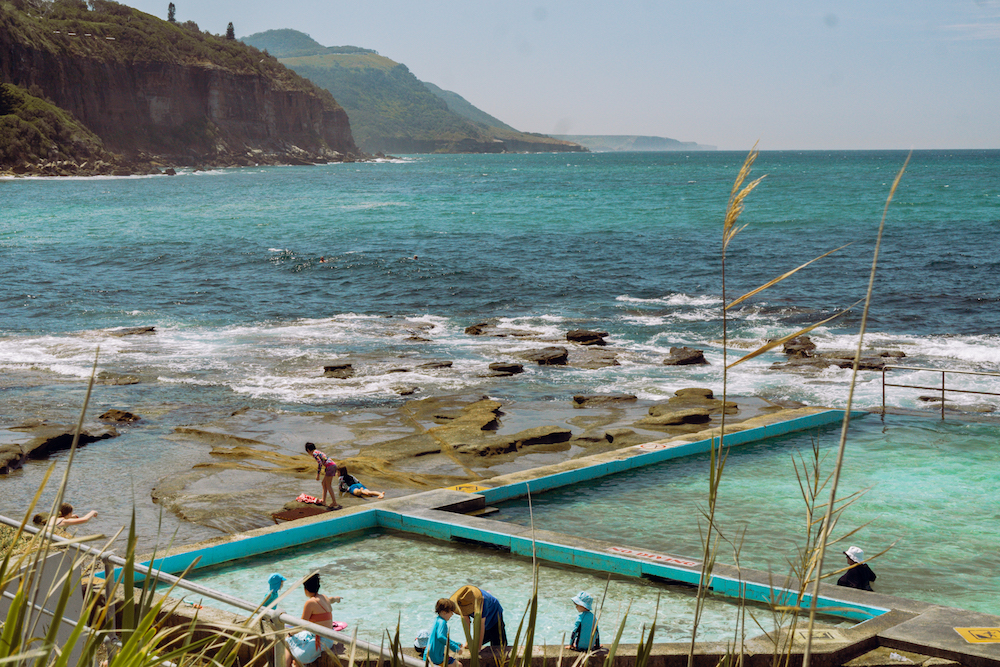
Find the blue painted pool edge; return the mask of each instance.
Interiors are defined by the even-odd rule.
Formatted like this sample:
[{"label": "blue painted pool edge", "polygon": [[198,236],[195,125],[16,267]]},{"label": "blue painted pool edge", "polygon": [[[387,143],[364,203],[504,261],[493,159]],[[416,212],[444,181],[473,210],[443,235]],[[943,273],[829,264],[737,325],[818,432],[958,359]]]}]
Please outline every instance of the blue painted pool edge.
[{"label": "blue painted pool edge", "polygon": [[[621,473],[633,469],[656,464],[676,458],[708,452],[716,438],[709,438],[663,449],[637,454],[624,458],[539,477],[529,481],[500,486],[479,491],[489,505],[526,496],[529,492],[535,494],[570,485]],[[828,410],[821,412],[724,435],[724,443],[728,446],[737,446],[798,431],[830,426],[843,421],[844,410]],[[863,411],[852,411],[852,419],[868,415]]]},{"label": "blue painted pool edge", "polygon": [[[696,585],[700,575],[699,571],[621,555],[550,542],[443,520],[447,513],[434,511],[442,517],[432,518],[374,507],[363,511],[268,532],[158,559],[143,564],[166,573],[179,574],[196,563],[195,569],[202,568],[305,544],[347,533],[383,528],[449,541],[458,538],[501,547],[526,558],[534,555],[546,562],[636,577],[647,576]],[[714,439],[706,439],[541,477],[534,480],[484,490],[480,493],[488,503],[512,499],[532,493],[536,493],[678,458],[708,451]],[[827,426],[842,421],[844,411],[829,410],[726,435],[727,444],[734,446],[798,431]],[[717,594],[763,602],[792,602],[796,594],[790,590],[714,575],[711,587]],[[890,611],[886,608],[867,606],[820,596],[817,607],[828,614],[853,620],[866,620]],[[802,603],[807,606],[812,599],[806,595]],[[868,414],[854,411],[852,418]],[[120,567],[113,576],[120,577]]]}]

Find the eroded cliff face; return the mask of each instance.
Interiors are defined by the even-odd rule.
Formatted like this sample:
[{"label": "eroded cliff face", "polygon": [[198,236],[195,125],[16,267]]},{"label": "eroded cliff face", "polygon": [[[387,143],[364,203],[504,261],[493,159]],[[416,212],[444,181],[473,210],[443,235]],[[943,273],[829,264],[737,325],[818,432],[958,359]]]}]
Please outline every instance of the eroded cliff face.
[{"label": "eroded cliff face", "polygon": [[133,159],[150,159],[167,164],[230,164],[289,163],[352,159],[361,155],[353,140],[347,114],[326,92],[300,82],[297,90],[262,72],[231,69],[209,62],[185,63],[175,60],[131,60],[116,51],[115,40],[101,34],[50,30],[44,42],[26,43],[23,35],[14,36],[7,26],[0,25],[0,80],[42,93],[59,107],[67,110],[102,139],[107,149]]}]

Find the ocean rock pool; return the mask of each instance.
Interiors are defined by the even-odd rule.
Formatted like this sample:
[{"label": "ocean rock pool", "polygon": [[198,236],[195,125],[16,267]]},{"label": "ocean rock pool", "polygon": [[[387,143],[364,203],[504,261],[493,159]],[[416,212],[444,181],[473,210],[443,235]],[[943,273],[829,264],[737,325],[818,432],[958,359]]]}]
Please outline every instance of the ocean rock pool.
[{"label": "ocean rock pool", "polygon": [[[277,571],[289,579],[283,594],[296,579],[317,570],[321,573],[323,594],[343,597],[342,603],[334,605],[334,619],[349,623],[348,633],[358,629],[358,637],[377,644],[383,640],[387,628],[393,635],[398,621],[403,645],[407,647],[419,631],[433,626],[435,600],[449,596],[462,585],[473,584],[493,592],[504,606],[508,637],[511,642],[530,598],[532,583],[531,560],[487,548],[451,543],[383,530],[346,535],[195,571],[188,579],[249,601],[261,601],[267,592],[267,577]],[[659,598],[659,609],[656,637],[661,642],[689,641],[695,601],[695,589],[606,574],[573,568],[544,565],[539,567],[539,607],[535,643],[565,644],[577,614],[569,598],[584,589],[595,597],[595,607],[604,601],[600,622],[602,644],[610,644],[626,611],[627,617],[622,642],[638,642],[643,626],[650,626]],[[702,641],[733,640],[738,614],[737,606],[728,600],[710,598],[697,637]],[[279,607],[298,617],[305,599],[300,586],[283,599]],[[768,610],[751,604],[752,612],[767,630],[775,627]],[[762,633],[748,616],[746,623],[748,637]],[[450,631],[461,637],[461,622],[453,617]],[[852,622],[824,619],[829,623],[850,626]],[[226,608],[207,599],[204,604]]]},{"label": "ocean rock pool", "polygon": [[[1000,497],[995,492],[1000,482],[1000,425],[952,420],[942,421],[920,417],[870,415],[852,422],[837,498],[862,490],[866,492],[847,510],[833,533],[840,536],[860,526],[860,530],[827,552],[825,572],[845,566],[841,552],[851,544],[860,545],[870,557],[891,546],[889,552],[869,563],[879,577],[873,586],[877,592],[995,614],[1000,613],[1000,552],[997,548],[996,525],[1000,515]],[[708,454],[682,458],[532,497],[534,527],[692,557],[701,555],[699,524],[706,524],[701,512],[707,506]],[[726,465],[717,512],[723,531],[732,538],[745,529],[740,565],[773,572],[779,582],[788,572],[788,558],[795,558],[804,539],[805,507],[792,464],[793,457],[811,459],[813,442],[820,449],[822,475],[832,472],[840,430],[837,426],[760,441],[731,449]],[[502,503],[496,519],[527,525],[530,517],[526,498]],[[732,548],[722,548],[719,561],[733,563]],[[828,500],[829,489],[820,498]]]}]

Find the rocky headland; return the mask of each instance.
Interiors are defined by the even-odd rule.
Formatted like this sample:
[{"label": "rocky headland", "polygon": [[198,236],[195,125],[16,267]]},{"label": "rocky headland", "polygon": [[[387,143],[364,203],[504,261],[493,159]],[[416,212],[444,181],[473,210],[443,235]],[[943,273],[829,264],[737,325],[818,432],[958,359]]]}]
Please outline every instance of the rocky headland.
[{"label": "rocky headland", "polygon": [[201,31],[195,23],[171,23],[109,0],[96,0],[89,6],[80,0],[32,1],[5,2],[0,17],[0,81],[5,85],[0,100],[0,172],[45,175],[77,175],[157,173],[172,167],[218,167],[269,164],[310,164],[354,160],[362,156],[353,139],[346,112],[329,93],[285,68],[274,58],[240,42]]}]

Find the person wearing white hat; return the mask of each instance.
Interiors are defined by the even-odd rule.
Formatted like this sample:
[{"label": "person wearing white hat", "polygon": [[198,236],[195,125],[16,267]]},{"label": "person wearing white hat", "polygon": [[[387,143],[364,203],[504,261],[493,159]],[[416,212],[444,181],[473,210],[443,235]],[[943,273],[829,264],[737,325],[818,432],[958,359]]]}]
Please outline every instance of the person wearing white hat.
[{"label": "person wearing white hat", "polygon": [[846,556],[849,568],[837,581],[837,585],[869,591],[874,591],[870,583],[876,580],[876,575],[864,561],[864,551],[860,548],[856,546],[850,546],[847,550],[843,552]]},{"label": "person wearing white hat", "polygon": [[580,651],[587,651],[589,645],[591,650],[600,649],[600,642],[599,631],[592,611],[593,599],[589,593],[581,592],[571,599],[579,613],[571,635],[571,642],[565,649]]}]

